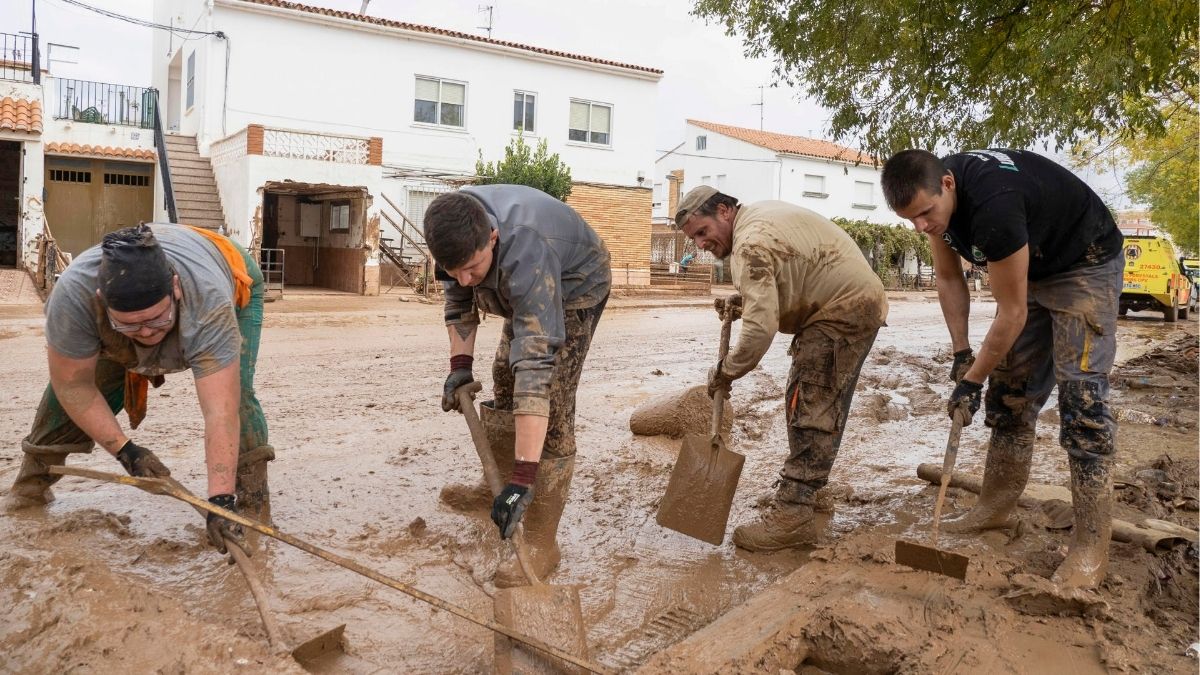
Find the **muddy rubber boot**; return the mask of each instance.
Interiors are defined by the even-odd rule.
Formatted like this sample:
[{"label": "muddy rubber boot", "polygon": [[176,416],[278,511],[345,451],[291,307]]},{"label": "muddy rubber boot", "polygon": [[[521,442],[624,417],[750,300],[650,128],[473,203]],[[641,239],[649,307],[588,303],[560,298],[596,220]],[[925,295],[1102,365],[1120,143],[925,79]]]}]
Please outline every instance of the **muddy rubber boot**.
[{"label": "muddy rubber boot", "polygon": [[[502,480],[507,480],[513,470],[515,454],[515,429],[512,411],[495,410],[494,401],[485,401],[480,404],[480,420],[484,428],[493,457],[499,469]],[[443,487],[439,494],[439,499],[448,506],[460,512],[484,510],[490,510],[494,495],[481,476],[475,484],[455,483]],[[464,460],[469,471],[479,472],[477,458],[473,455]]]},{"label": "muddy rubber boot", "polygon": [[1015,525],[1014,513],[1019,498],[1028,482],[1033,446],[1032,431],[1028,436],[1028,442],[1021,438],[1008,435],[1000,435],[994,431],[986,457],[981,492],[974,506],[967,512],[943,521],[941,527],[942,531],[957,533],[971,533],[994,529],[1006,528]]},{"label": "muddy rubber boot", "polygon": [[[525,541],[534,572],[542,581],[558,567],[560,560],[560,551],[557,541],[557,530],[568,495],[573,472],[574,455],[563,458],[542,458],[534,486],[534,498],[522,520],[525,533]],[[505,588],[528,585],[528,581],[522,571],[517,559],[515,555],[498,567],[494,581],[497,588]]]},{"label": "muddy rubber boot", "polygon": [[90,442],[77,444],[38,446],[25,440],[21,443],[24,457],[13,484],[0,502],[0,512],[8,513],[30,507],[46,505],[55,499],[51,487],[61,477],[49,474],[49,467],[64,465],[68,454],[79,453],[90,453],[94,444]]},{"label": "muddy rubber boot", "polygon": [[1053,574],[1052,581],[1065,589],[1075,588],[1084,589],[1097,587],[1104,579],[1107,572],[1112,525],[1113,479],[1110,472],[1111,462],[1104,460],[1079,460],[1072,457],[1069,461],[1071,474],[1071,485],[1074,519],[1071,541],[1066,558]]},{"label": "muddy rubber boot", "polygon": [[270,523],[270,503],[268,477],[268,462],[274,459],[275,453],[272,446],[264,445],[239,455],[236,482],[236,493],[239,512],[247,516],[265,523]]},{"label": "muddy rubber boot", "polygon": [[797,504],[776,500],[757,521],[735,527],[733,541],[737,547],[754,552],[766,552],[782,550],[813,543],[816,537],[816,515],[812,506],[805,504]]}]

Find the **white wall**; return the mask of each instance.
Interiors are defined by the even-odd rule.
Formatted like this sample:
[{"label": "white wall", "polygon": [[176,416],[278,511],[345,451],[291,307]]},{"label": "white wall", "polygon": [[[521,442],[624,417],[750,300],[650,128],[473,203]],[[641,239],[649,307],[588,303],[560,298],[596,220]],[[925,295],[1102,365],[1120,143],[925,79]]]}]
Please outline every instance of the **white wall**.
[{"label": "white wall", "polygon": [[[544,138],[571,168],[575,180],[635,186],[639,170],[648,182],[653,171],[653,123],[657,77],[467,41],[447,42],[447,38],[362,24],[307,13],[259,6],[233,7],[217,0],[210,26],[229,35],[232,51],[225,130],[230,134],[250,123],[310,131],[384,137],[384,164],[471,174],[481,149],[485,160],[499,159],[512,137],[513,93],[518,89],[537,93],[537,129],[528,137],[532,143]],[[181,49],[199,48],[197,107],[204,123],[198,127],[202,153],[209,142],[225,135],[221,124],[224,81],[224,42],[210,37],[186,42]],[[466,82],[466,124],[461,130],[413,123],[415,76],[419,74]],[[613,104],[612,147],[585,146],[568,142],[569,99],[584,99]],[[176,0],[176,8],[186,4],[192,11],[164,8],[155,12],[158,20],[196,21],[200,0]],[[154,85],[165,90],[169,58],[165,40],[158,38],[154,56]],[[186,115],[180,133],[191,134],[194,130]]]},{"label": "white wall", "polygon": [[[806,158],[784,157],[782,166],[781,199],[803,206],[831,218],[836,217],[867,220],[874,223],[910,225],[907,221],[899,217],[887,207],[879,183],[880,171],[868,165],[855,166],[847,163]],[[804,195],[806,174],[823,176],[827,197],[821,198]],[[856,199],[855,182],[871,183],[871,198],[869,202],[859,204]]]}]

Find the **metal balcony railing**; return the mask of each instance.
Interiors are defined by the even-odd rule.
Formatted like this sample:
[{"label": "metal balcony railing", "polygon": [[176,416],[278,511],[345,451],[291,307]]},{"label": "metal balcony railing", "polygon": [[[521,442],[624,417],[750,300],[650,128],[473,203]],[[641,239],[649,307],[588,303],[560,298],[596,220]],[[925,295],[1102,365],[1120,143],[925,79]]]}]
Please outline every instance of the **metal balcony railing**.
[{"label": "metal balcony railing", "polygon": [[128,126],[150,129],[154,127],[156,97],[153,90],[143,87],[69,79],[54,79],[54,99],[51,103],[54,119],[65,119],[86,123]]},{"label": "metal balcony railing", "polygon": [[0,33],[0,79],[38,83],[40,79],[40,71],[37,67],[36,36]]}]

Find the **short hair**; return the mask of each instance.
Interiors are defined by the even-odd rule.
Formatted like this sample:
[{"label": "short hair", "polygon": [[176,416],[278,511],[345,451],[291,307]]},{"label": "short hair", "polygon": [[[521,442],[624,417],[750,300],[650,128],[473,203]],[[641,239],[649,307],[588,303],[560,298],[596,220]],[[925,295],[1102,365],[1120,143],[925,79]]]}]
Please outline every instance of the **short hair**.
[{"label": "short hair", "polygon": [[436,197],[426,211],[424,217],[424,234],[427,246],[436,263],[445,270],[454,270],[464,265],[477,252],[483,249],[489,240],[491,227],[482,203],[465,192],[449,192]]},{"label": "short hair", "polygon": [[720,192],[717,192],[700,206],[695,209],[694,214],[702,216],[714,216],[719,205],[724,205],[731,208],[739,208],[739,202],[736,198]]},{"label": "short hair", "polygon": [[907,207],[917,195],[918,190],[923,189],[935,196],[942,193],[941,180],[949,171],[938,157],[930,152],[918,149],[910,149],[898,152],[886,161],[882,169],[881,186],[886,201],[893,210]]}]

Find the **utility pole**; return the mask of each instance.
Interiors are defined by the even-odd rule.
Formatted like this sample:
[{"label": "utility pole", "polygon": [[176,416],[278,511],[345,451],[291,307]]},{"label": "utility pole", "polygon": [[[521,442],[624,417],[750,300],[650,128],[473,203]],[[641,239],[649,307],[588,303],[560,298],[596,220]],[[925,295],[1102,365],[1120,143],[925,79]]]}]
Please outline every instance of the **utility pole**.
[{"label": "utility pole", "polygon": [[482,13],[486,11],[487,15],[486,25],[476,27],[479,29],[486,30],[489,40],[492,36],[494,21],[494,5],[478,5],[478,12]]},{"label": "utility pole", "polygon": [[763,123],[765,106],[764,101],[764,86],[760,84],[759,88],[760,92],[760,101],[750,105],[760,107],[760,131],[763,131]]},{"label": "utility pole", "polygon": [[371,0],[362,0],[359,12],[360,15],[366,15],[368,6]]}]

